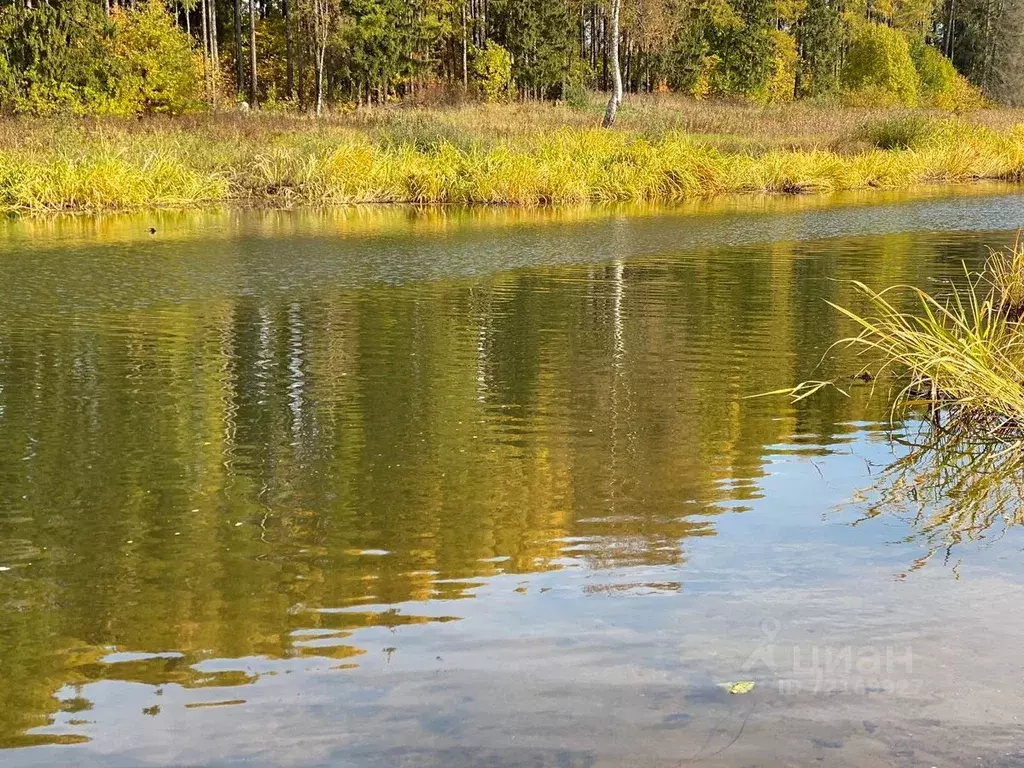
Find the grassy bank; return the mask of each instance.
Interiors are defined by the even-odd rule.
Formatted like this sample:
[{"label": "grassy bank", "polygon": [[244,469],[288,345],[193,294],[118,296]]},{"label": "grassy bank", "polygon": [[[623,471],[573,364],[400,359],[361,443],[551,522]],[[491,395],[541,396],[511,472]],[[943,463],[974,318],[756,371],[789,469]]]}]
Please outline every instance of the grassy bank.
[{"label": "grassy bank", "polygon": [[991,179],[1020,180],[1024,171],[1024,113],[990,109],[959,120],[934,114],[849,109],[803,104],[771,109],[652,99],[634,101],[613,131],[596,130],[597,112],[544,105],[479,106],[445,110],[375,109],[317,120],[275,115],[228,115],[141,121],[46,122],[19,120],[0,122],[0,209],[13,212],[126,209],[154,206],[190,207],[225,203],[279,206],[391,203],[538,205],[606,201],[678,200],[727,193],[776,193],[908,187],[913,185]]}]

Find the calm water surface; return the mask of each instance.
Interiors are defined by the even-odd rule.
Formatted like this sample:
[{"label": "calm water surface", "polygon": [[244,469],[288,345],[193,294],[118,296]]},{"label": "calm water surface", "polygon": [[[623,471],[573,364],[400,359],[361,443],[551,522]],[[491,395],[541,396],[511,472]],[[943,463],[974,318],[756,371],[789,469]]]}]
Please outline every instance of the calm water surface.
[{"label": "calm water surface", "polygon": [[[994,188],[892,196],[723,201],[681,209],[539,213],[480,211],[247,212],[0,222],[0,745],[3,765],[190,765],[485,766],[1024,765],[1022,537],[1011,530],[969,541],[912,568],[929,550],[926,527],[905,514],[865,515],[879,471],[893,458],[884,394],[852,379],[863,361],[840,357],[817,367],[829,343],[851,329],[824,302],[855,303],[849,279],[939,287],[1024,226],[1024,196]],[[847,379],[849,398],[833,391],[798,404],[754,394],[832,375]],[[730,696],[722,683],[754,680],[753,693]]]}]

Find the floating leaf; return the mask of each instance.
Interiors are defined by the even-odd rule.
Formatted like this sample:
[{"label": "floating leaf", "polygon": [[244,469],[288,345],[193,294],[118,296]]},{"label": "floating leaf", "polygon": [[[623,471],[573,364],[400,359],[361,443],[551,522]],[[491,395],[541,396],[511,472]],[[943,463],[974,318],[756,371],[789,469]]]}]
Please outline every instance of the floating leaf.
[{"label": "floating leaf", "polygon": [[737,682],[724,684],[730,694],[734,694],[738,695],[750,693],[755,688],[755,681],[741,681]]}]

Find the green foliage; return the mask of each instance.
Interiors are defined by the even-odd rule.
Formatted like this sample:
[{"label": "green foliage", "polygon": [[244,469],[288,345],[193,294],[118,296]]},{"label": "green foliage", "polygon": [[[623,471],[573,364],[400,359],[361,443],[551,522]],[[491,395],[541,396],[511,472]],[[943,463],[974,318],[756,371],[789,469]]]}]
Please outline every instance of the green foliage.
[{"label": "green foliage", "polygon": [[468,153],[475,147],[482,144],[481,137],[473,132],[449,123],[432,120],[417,111],[403,111],[395,115],[375,139],[384,147],[390,150],[413,148],[418,151],[427,152],[435,151],[442,147],[452,147]]},{"label": "green foliage", "polygon": [[791,35],[780,30],[772,30],[772,37],[773,48],[772,73],[766,84],[765,91],[765,100],[769,103],[783,103],[792,101],[795,97],[798,56],[796,41]]},{"label": "green foliage", "polygon": [[113,14],[115,33],[108,42],[109,60],[115,76],[108,102],[111,112],[122,115],[137,114],[178,114],[202,108],[202,64],[190,40],[177,26],[158,0],[148,0],[133,10],[115,10]]},{"label": "green foliage", "polygon": [[701,100],[707,98],[713,91],[716,73],[721,63],[720,57],[713,55],[701,57],[697,66],[692,73],[692,78],[688,89],[691,96],[696,99]]},{"label": "green foliage", "polygon": [[179,113],[201,107],[202,75],[198,57],[191,42],[158,0],[147,0],[129,10],[115,9],[108,19],[100,4],[79,0],[64,3],[44,2],[36,8],[13,8],[5,31],[8,44],[0,55],[0,105],[8,112],[45,115],[58,113],[129,115],[151,113]]},{"label": "green foliage", "polygon": [[711,18],[706,31],[708,48],[718,60],[709,72],[710,92],[724,95],[747,95],[762,99],[769,81],[776,69],[775,15],[771,4],[760,0],[732,0],[728,9]]},{"label": "green foliage", "polygon": [[799,77],[801,95],[820,96],[832,93],[837,90],[846,30],[836,3],[832,0],[807,0],[797,31],[798,44],[801,54]]},{"label": "green foliage", "polygon": [[[260,89],[259,99],[261,108],[272,108],[287,91],[287,68],[285,27],[284,20],[278,17],[268,17],[257,22],[256,29],[257,64],[257,79]],[[233,67],[221,65],[227,72]]]},{"label": "green foliage", "polygon": [[757,0],[709,0],[693,6],[683,22],[675,31],[673,49],[660,62],[663,68],[661,80],[673,89],[686,92],[698,99],[715,96],[747,97],[759,103],[771,100],[770,92],[779,93],[782,89],[776,78],[784,79],[787,75],[789,46],[780,47],[779,34],[787,34],[778,29],[778,14],[773,2]]},{"label": "green foliage", "polygon": [[572,109],[582,111],[589,109],[591,105],[591,97],[590,90],[581,82],[569,82],[566,86],[564,92],[564,99],[566,104]]},{"label": "green foliage", "polygon": [[385,101],[400,84],[408,80],[413,71],[412,44],[415,37],[415,18],[409,3],[404,0],[346,0],[341,4],[340,15],[343,20],[340,32],[335,37],[330,66],[337,78],[350,84],[352,93],[364,93],[368,98],[374,94],[379,102]]},{"label": "green foliage", "polygon": [[[627,92],[685,92],[696,98],[744,99],[760,104],[785,102],[793,98],[842,96],[847,103],[872,107],[926,105],[960,113],[984,105],[980,95],[956,71],[966,73],[976,82],[1002,82],[996,61],[1005,61],[1005,13],[993,10],[1005,0],[960,0],[935,15],[936,0],[639,0],[623,4],[619,53]],[[411,97],[421,104],[462,98],[464,77],[486,101],[512,98],[563,100],[583,110],[591,101],[587,89],[610,86],[609,2],[605,0],[344,0],[260,0],[255,27],[255,60],[260,106],[268,108],[310,108],[319,81],[325,105],[382,104]],[[0,0],[0,111],[35,114],[174,114],[202,107],[202,92],[219,93],[217,82],[244,92],[247,74],[236,84],[236,67],[249,71],[249,0],[243,0],[237,43],[233,0]],[[216,82],[200,69],[202,49],[220,56],[213,70],[226,76]],[[203,7],[216,14],[215,41],[204,40]],[[936,51],[956,49],[955,69]],[[955,40],[948,39],[950,17],[955,21]]]},{"label": "green foliage", "polygon": [[566,104],[572,108],[580,111],[587,110],[591,105],[591,96],[589,85],[593,78],[593,74],[588,63],[577,58],[573,58],[566,74],[563,90],[562,97]]},{"label": "green foliage", "polygon": [[515,85],[513,79],[513,62],[511,54],[500,45],[492,41],[488,41],[487,45],[482,49],[475,50],[473,57],[473,69],[476,83],[485,102],[496,102],[510,100],[515,94]]},{"label": "green foliage", "polygon": [[491,35],[512,55],[512,72],[518,90],[528,94],[546,97],[560,97],[579,44],[576,17],[568,3],[545,0],[490,0]]},{"label": "green foliage", "polygon": [[842,85],[851,104],[880,106],[889,105],[918,106],[919,78],[912,59],[907,39],[901,32],[886,26],[871,22],[859,22],[853,26],[851,43],[842,72]]},{"label": "green foliage", "polygon": [[[1021,61],[1020,54],[1020,16],[1022,8],[1019,0],[958,0],[949,8],[949,0],[944,0],[943,14],[948,22],[951,17],[954,25],[942,24],[940,35],[935,35],[935,41],[947,54],[952,48],[952,59],[957,70],[987,93],[996,93],[1015,104],[1020,90]],[[954,32],[953,40],[949,36],[950,31]]]},{"label": "green foliage", "polygon": [[30,8],[21,5],[5,8],[1,14],[4,43],[0,49],[0,108],[8,112],[43,114],[89,111],[110,87],[109,74],[105,67],[106,42],[113,31],[100,5],[86,0],[42,0],[36,7]]},{"label": "green foliage", "polygon": [[950,90],[958,74],[951,61],[941,54],[937,49],[920,41],[911,47],[911,55],[919,76],[922,95],[929,96]]},{"label": "green foliage", "polygon": [[984,99],[979,91],[957,72],[952,62],[944,56],[936,48],[920,43],[910,49],[920,79],[922,103],[948,111],[960,113],[984,107]]}]

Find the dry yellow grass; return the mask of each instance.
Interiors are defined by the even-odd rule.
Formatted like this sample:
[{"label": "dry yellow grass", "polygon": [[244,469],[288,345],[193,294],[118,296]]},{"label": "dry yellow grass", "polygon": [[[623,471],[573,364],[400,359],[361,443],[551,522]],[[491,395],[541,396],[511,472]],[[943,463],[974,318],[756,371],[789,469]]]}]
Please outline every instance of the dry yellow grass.
[{"label": "dry yellow grass", "polygon": [[[604,201],[681,200],[732,192],[795,192],[907,187],[919,184],[995,179],[1018,180],[1024,172],[1024,130],[1016,127],[1024,113],[990,109],[959,120],[935,114],[846,109],[808,103],[769,108],[689,102],[670,97],[633,100],[612,132],[597,129],[599,104],[587,111],[552,105],[496,105],[432,109],[390,108],[331,115],[318,120],[294,115],[217,115],[138,121],[94,120],[56,124],[29,120],[0,121],[0,210],[17,211],[129,209],[150,206],[186,207],[225,203],[283,206],[370,203],[488,204],[533,206]],[[885,150],[879,135],[900,147]]]},{"label": "dry yellow grass", "polygon": [[[837,346],[853,349],[866,358],[866,367],[875,377],[891,375],[898,384],[893,399],[893,412],[925,407],[930,417],[959,443],[978,446],[1003,444],[1019,453],[1024,446],[1024,263],[1024,243],[1020,239],[1012,249],[991,253],[981,273],[965,272],[963,285],[952,285],[942,294],[931,294],[912,286],[892,286],[879,292],[858,281],[853,284],[867,305],[864,312],[832,305],[859,329],[858,335],[835,342]],[[834,382],[809,382],[788,391],[797,401],[808,397]],[[905,311],[902,295],[910,295],[914,309]]]}]

